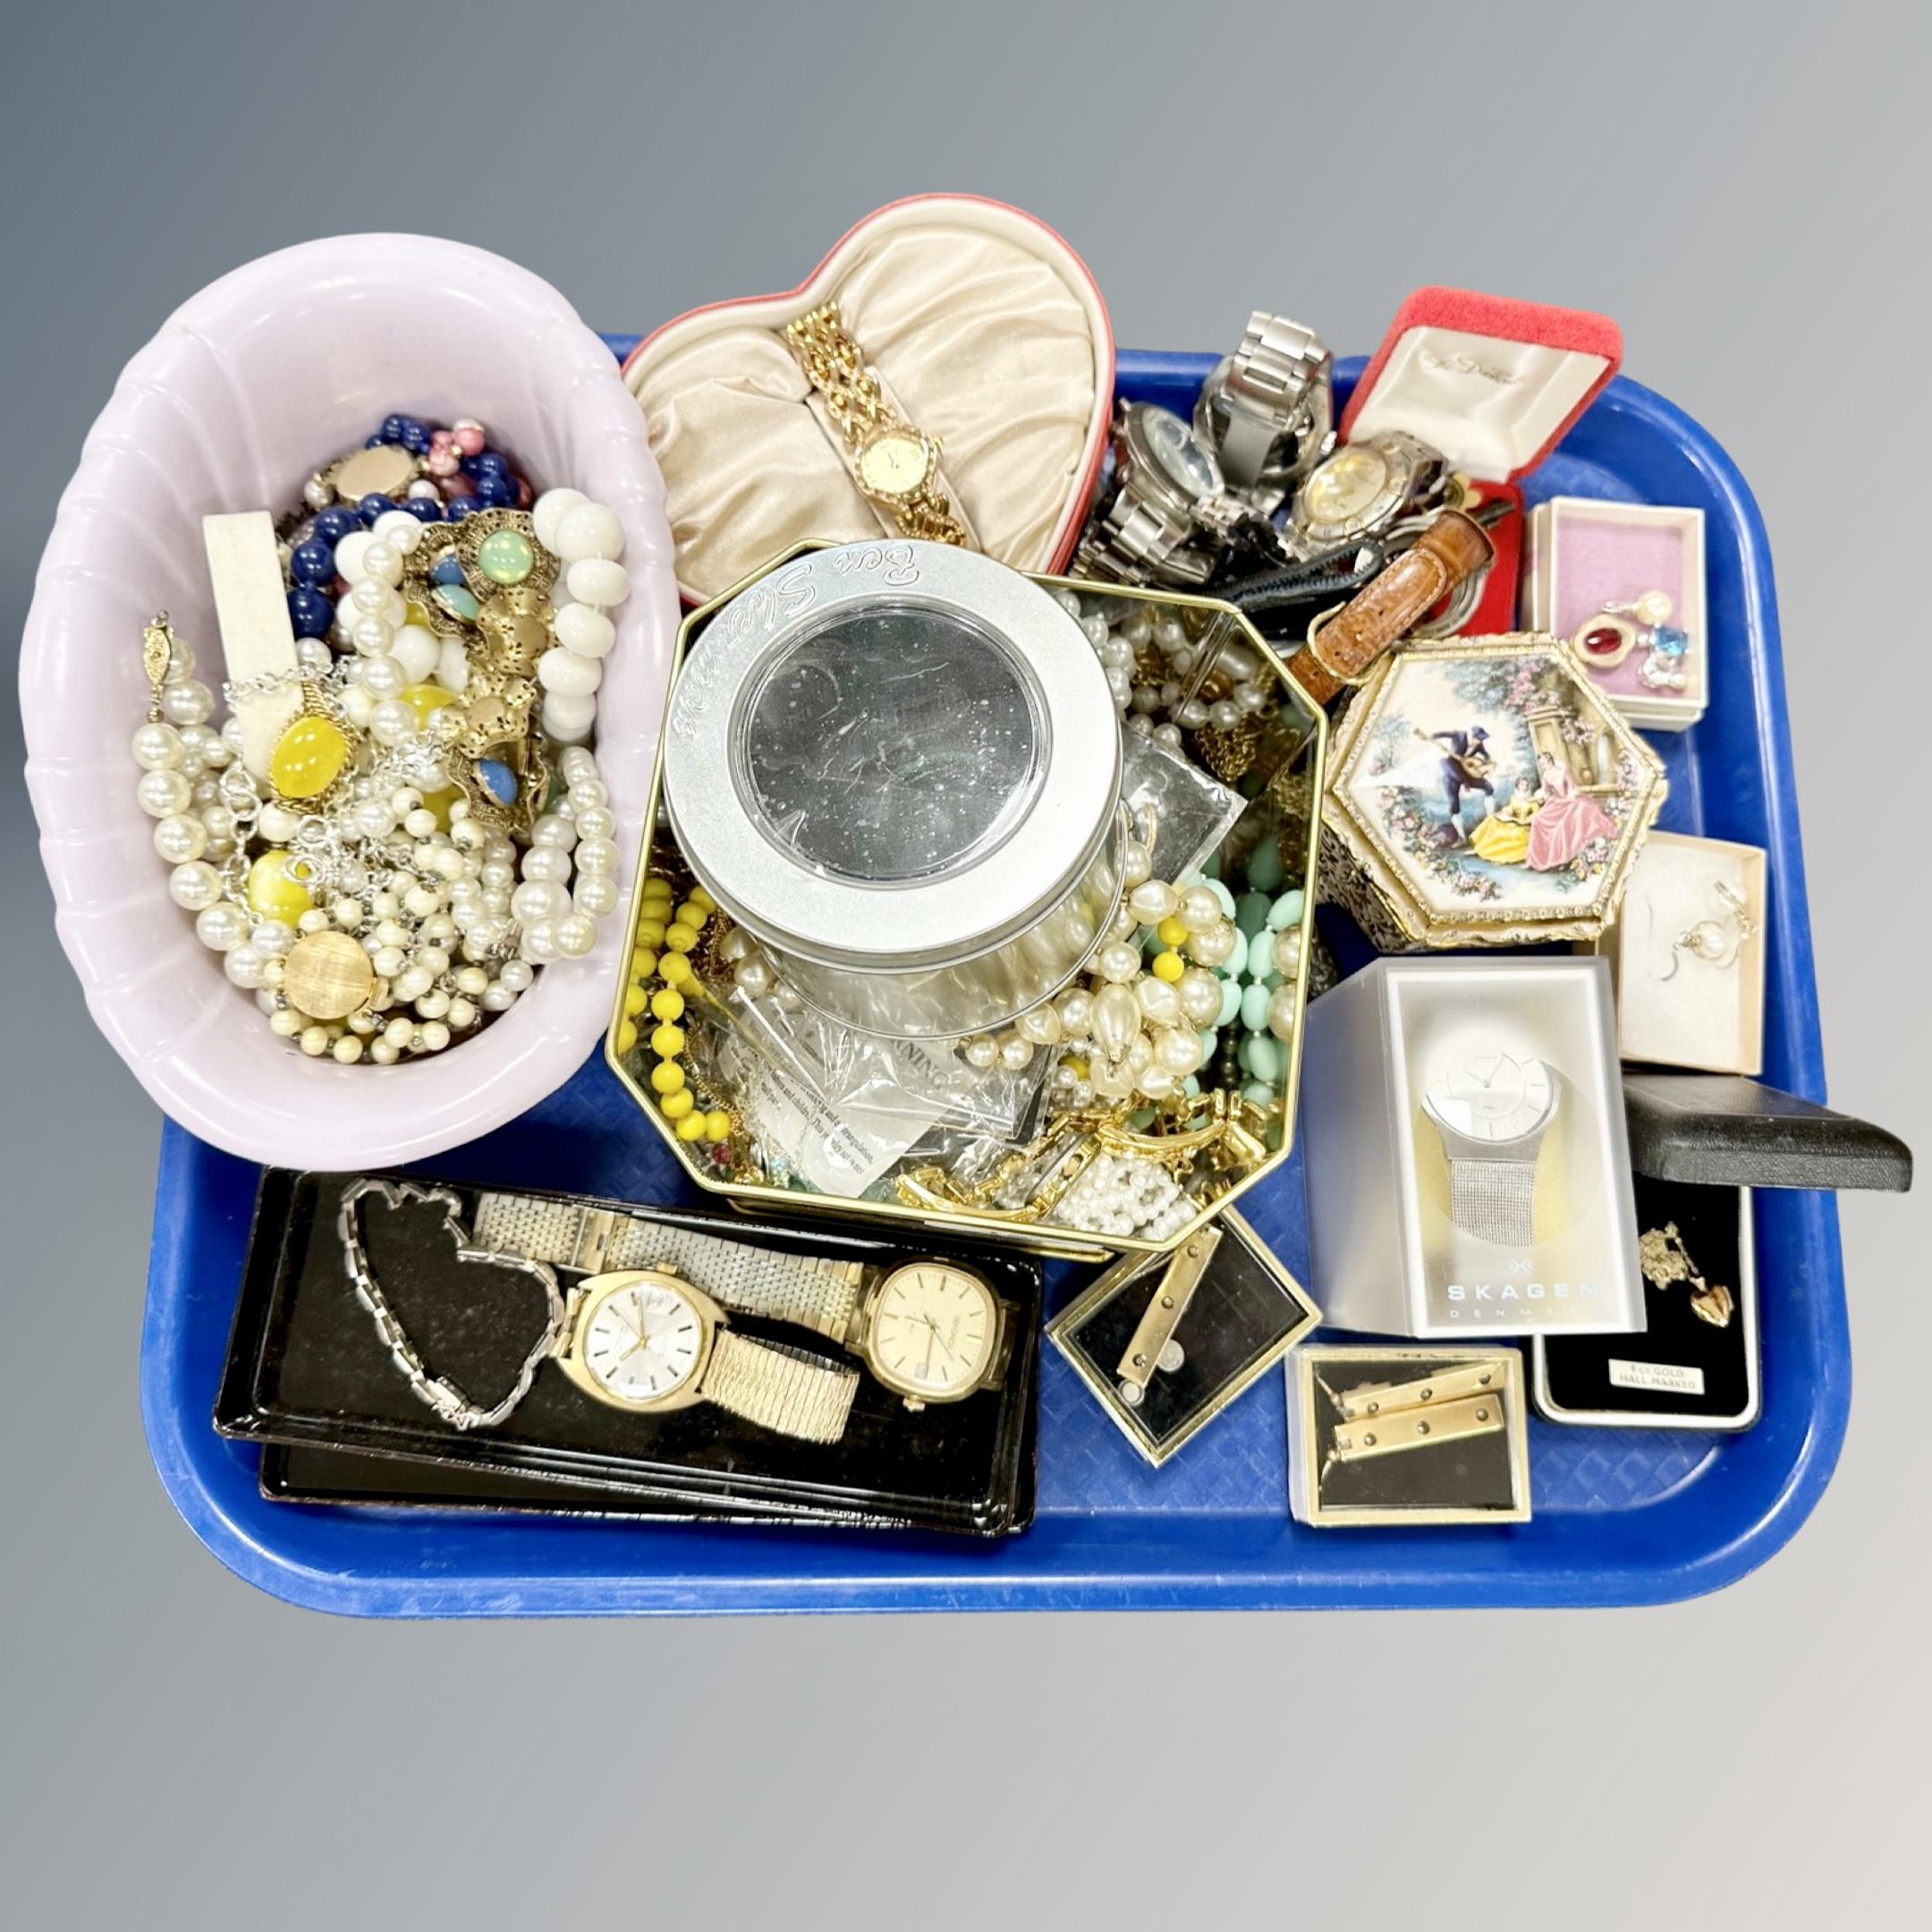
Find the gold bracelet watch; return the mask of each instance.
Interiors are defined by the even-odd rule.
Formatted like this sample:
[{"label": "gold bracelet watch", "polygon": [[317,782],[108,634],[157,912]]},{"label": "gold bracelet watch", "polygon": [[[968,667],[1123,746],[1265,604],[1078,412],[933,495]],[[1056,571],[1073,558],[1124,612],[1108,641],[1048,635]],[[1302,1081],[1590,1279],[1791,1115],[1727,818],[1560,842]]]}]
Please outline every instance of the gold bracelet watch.
[{"label": "gold bracelet watch", "polygon": [[970,540],[938,479],[939,442],[905,421],[886,399],[876,377],[866,365],[862,350],[841,323],[836,302],[827,302],[785,326],[784,337],[811,386],[818,390],[846,445],[856,482],[865,496],[889,516],[902,535],[970,547]]}]

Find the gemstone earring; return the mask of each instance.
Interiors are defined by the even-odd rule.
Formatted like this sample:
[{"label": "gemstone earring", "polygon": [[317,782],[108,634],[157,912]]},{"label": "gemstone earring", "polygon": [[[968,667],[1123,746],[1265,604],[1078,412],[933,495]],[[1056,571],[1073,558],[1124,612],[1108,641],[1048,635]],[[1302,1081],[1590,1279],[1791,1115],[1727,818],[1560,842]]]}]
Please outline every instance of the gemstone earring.
[{"label": "gemstone earring", "polygon": [[1652,589],[1630,601],[1606,602],[1594,615],[1586,618],[1572,634],[1572,644],[1587,665],[1609,670],[1623,663],[1634,647],[1648,653],[1639,671],[1639,679],[1648,689],[1683,690],[1687,681],[1682,666],[1689,645],[1688,632],[1667,623],[1674,607],[1667,593]]},{"label": "gemstone earring", "polygon": [[1607,606],[1586,619],[1574,630],[1570,642],[1583,662],[1593,668],[1610,669],[1623,663],[1637,641],[1638,629],[1622,613],[1630,606],[1614,608]]},{"label": "gemstone earring", "polygon": [[1634,641],[1648,654],[1639,669],[1639,681],[1649,690],[1684,690],[1687,681],[1683,666],[1689,646],[1689,635],[1684,630],[1668,623],[1674,606],[1668,594],[1652,589],[1628,604],[1605,606],[1606,614],[1633,616],[1642,628],[1636,634]]}]

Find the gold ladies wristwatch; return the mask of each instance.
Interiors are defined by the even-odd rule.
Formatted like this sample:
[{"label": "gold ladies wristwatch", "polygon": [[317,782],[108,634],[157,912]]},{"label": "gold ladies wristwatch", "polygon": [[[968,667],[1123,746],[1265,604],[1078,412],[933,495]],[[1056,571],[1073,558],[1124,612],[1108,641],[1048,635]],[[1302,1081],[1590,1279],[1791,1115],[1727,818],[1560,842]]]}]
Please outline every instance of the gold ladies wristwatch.
[{"label": "gold ladies wristwatch", "polygon": [[976,1271],[934,1257],[880,1268],[855,1261],[787,1254],[603,1208],[539,1198],[485,1192],[478,1201],[476,1241],[487,1251],[591,1273],[666,1266],[726,1309],[807,1327],[861,1358],[876,1378],[902,1397],[910,1410],[957,1401],[999,1382],[1012,1346],[1012,1309]]},{"label": "gold ladies wristwatch", "polygon": [[[350,1182],[343,1193],[337,1223],[349,1278],[394,1363],[419,1398],[458,1431],[497,1427],[526,1396],[543,1361],[553,1359],[579,1390],[602,1403],[636,1414],[658,1416],[708,1401],[757,1426],[805,1440],[832,1444],[843,1435],[859,1378],[856,1371],[794,1349],[739,1336],[716,1301],[658,1259],[653,1265],[597,1270],[564,1293],[549,1263],[472,1238],[461,1219],[461,1199],[446,1189],[369,1177]],[[370,1197],[393,1209],[412,1200],[440,1208],[459,1260],[515,1270],[530,1275],[544,1291],[548,1317],[508,1393],[492,1407],[473,1402],[456,1384],[432,1372],[377,1282],[363,1241],[362,1203]]]},{"label": "gold ladies wristwatch", "polygon": [[855,479],[868,498],[886,513],[904,537],[968,547],[970,542],[938,479],[939,441],[906,422],[886,401],[858,344],[842,325],[836,303],[828,301],[787,325],[783,336],[812,386],[819,392],[847,446]]}]

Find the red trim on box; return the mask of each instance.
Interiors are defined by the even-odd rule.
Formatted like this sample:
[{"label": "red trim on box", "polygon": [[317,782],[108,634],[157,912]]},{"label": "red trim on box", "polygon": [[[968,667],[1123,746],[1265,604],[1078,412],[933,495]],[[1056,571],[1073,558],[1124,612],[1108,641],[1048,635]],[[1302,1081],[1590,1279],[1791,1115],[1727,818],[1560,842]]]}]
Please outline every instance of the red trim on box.
[{"label": "red trim on box", "polygon": [[1485,482],[1477,487],[1485,504],[1505,499],[1511,505],[1510,512],[1487,530],[1496,556],[1470,619],[1461,627],[1459,635],[1488,636],[1517,631],[1517,609],[1526,521],[1521,492],[1514,485]]},{"label": "red trim on box", "polygon": [[877,208],[853,223],[800,283],[789,290],[767,295],[732,299],[698,306],[667,320],[641,338],[621,365],[624,377],[658,336],[694,317],[726,309],[750,310],[794,302],[865,227],[895,209],[927,203],[973,203],[1013,215],[1038,228],[1063,251],[1090,288],[1100,314],[1105,350],[1102,428],[1088,467],[1066,513],[1048,566],[1049,574],[1063,572],[1075,550],[1089,504],[1098,483],[1109,441],[1105,426],[1112,419],[1116,363],[1115,344],[1108,305],[1089,266],[1057,231],[1028,211],[989,197],[945,191],[903,197]]},{"label": "red trim on box", "polygon": [[1412,328],[1436,327],[1602,357],[1606,365],[1599,377],[1531,460],[1512,474],[1519,478],[1536,467],[1562,439],[1622,364],[1622,329],[1613,318],[1602,314],[1441,286],[1426,286],[1413,291],[1402,302],[1381,343],[1353,391],[1342,417],[1339,435],[1346,441],[1355,419],[1402,337]]}]

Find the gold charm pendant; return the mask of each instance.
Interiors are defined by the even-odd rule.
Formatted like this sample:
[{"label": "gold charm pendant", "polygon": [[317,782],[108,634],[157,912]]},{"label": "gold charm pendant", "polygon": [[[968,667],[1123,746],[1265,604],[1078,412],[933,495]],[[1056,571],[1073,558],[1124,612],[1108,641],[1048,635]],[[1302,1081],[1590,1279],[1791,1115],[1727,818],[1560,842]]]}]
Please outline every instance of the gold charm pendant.
[{"label": "gold charm pendant", "polygon": [[1640,1242],[1640,1262],[1645,1278],[1661,1291],[1682,1281],[1691,1284],[1690,1303],[1693,1313],[1700,1319],[1716,1327],[1729,1325],[1734,1308],[1734,1296],[1726,1285],[1709,1284],[1690,1260],[1676,1224],[1671,1221],[1661,1230],[1644,1231]]}]

